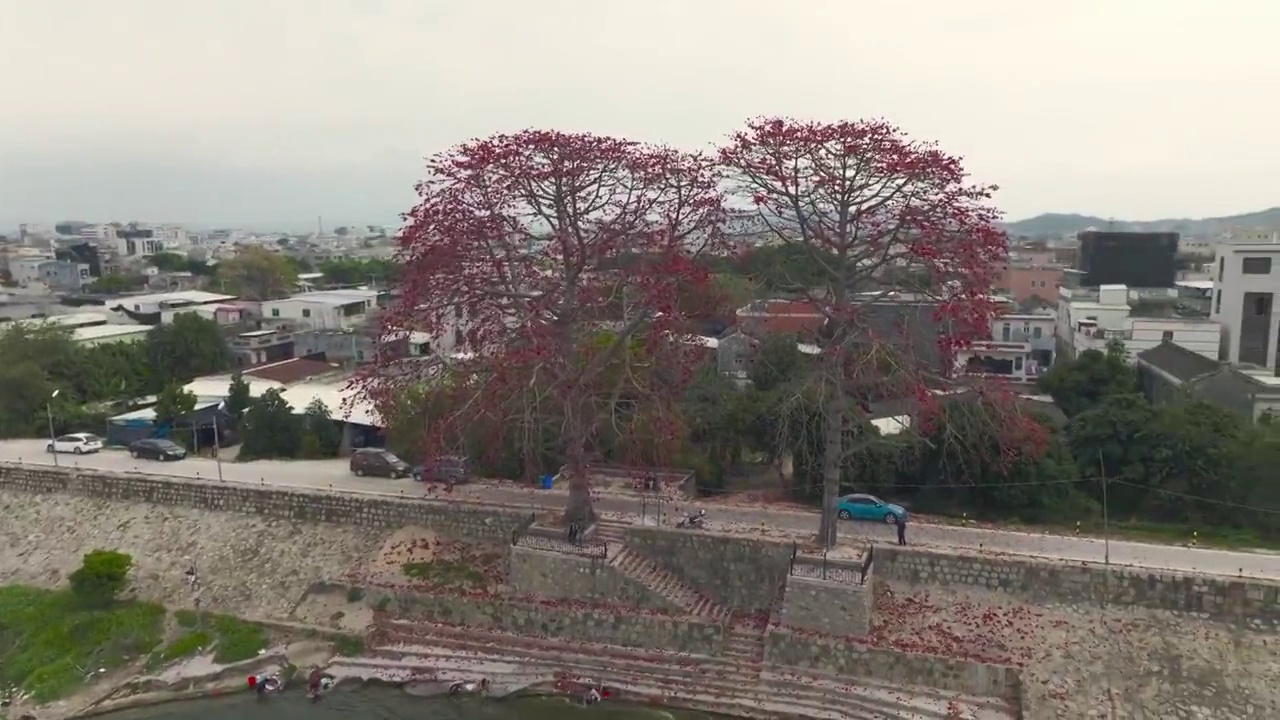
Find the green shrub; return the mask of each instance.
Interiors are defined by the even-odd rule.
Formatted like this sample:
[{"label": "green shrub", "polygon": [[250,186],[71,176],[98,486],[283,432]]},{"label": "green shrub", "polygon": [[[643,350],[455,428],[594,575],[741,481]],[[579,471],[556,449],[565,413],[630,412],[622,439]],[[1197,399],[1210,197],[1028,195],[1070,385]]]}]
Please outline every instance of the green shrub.
[{"label": "green shrub", "polygon": [[223,664],[243,661],[257,656],[261,650],[267,647],[269,640],[265,631],[262,627],[228,615],[214,615],[210,619],[212,629],[217,641],[214,661]]},{"label": "green shrub", "polygon": [[192,610],[183,609],[173,612],[175,621],[179,626],[185,629],[192,629],[197,627],[200,623],[200,617],[198,613]]},{"label": "green shrub", "polygon": [[347,602],[354,603],[363,600],[365,596],[365,592],[362,588],[356,587],[352,587],[347,590],[346,596]]},{"label": "green shrub", "polygon": [[72,593],[83,603],[93,606],[104,606],[110,604],[127,586],[127,577],[133,562],[132,557],[128,554],[106,550],[95,550],[83,556],[82,566],[71,574],[69,578]]}]

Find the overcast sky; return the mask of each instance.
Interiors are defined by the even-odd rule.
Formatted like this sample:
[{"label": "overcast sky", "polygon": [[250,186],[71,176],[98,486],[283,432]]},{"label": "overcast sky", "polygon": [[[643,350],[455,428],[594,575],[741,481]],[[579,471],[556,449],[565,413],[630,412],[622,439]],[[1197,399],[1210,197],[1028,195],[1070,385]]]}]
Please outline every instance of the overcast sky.
[{"label": "overcast sky", "polygon": [[411,205],[422,157],[468,137],[531,126],[597,131],[695,148],[718,140],[751,115],[780,114],[825,119],[881,116],[964,157],[976,179],[1000,184],[999,204],[1011,220],[1052,210],[1137,219],[1230,214],[1280,205],[1280,57],[1276,48],[1280,0],[897,0],[629,0],[217,0],[209,3],[165,0],[0,0],[0,224],[63,219],[249,223],[389,223]]}]

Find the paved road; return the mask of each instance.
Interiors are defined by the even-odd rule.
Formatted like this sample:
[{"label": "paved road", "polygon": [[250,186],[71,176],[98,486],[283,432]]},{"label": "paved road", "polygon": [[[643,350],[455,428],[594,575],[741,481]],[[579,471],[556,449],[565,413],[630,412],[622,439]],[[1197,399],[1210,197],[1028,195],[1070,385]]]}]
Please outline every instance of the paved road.
[{"label": "paved road", "polygon": [[[423,486],[407,479],[356,478],[349,473],[346,461],[264,461],[220,464],[223,481],[351,492],[381,493],[412,496],[426,495]],[[1105,543],[1099,539],[915,523],[908,527],[908,540],[913,543],[1022,554],[1069,560],[1103,562]],[[1125,541],[1110,542],[1111,563],[1155,568],[1280,579],[1280,554],[1198,549]],[[62,465],[137,472],[178,477],[219,479],[219,465],[207,458],[191,458],[174,464],[134,459],[116,450],[89,456],[60,455],[57,459]],[[818,520],[814,512],[770,509],[753,506],[729,506],[713,503],[704,505],[713,521],[803,533],[815,533]],[[540,508],[563,507],[564,492],[476,484],[458,490],[452,498]],[[0,442],[0,461],[52,465],[54,458],[44,451],[45,440],[17,440]],[[893,542],[893,528],[876,523],[843,523],[841,529],[842,538]],[[600,495],[595,503],[598,510],[609,514],[640,515],[639,499],[615,495]],[[666,507],[668,515],[699,507],[691,502],[687,507]]]}]

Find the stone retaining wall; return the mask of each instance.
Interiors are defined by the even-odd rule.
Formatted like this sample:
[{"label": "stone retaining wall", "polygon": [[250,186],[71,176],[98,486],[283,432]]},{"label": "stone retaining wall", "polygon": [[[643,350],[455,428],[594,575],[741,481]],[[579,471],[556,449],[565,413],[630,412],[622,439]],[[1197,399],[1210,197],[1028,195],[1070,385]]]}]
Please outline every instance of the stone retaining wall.
[{"label": "stone retaining wall", "polygon": [[516,546],[511,548],[507,583],[515,595],[614,603],[621,605],[678,613],[681,608],[618,571],[603,559],[589,558]]},{"label": "stone retaining wall", "polygon": [[[720,625],[688,618],[639,613],[625,608],[614,610],[571,603],[537,602],[530,599],[503,599],[388,591],[372,587],[366,592],[365,601],[377,608],[384,598],[390,598],[386,610],[403,619],[473,627],[531,636],[705,655],[715,655],[721,651],[724,632]],[[345,593],[346,589],[330,585],[317,586],[316,591]]]},{"label": "stone retaining wall", "polygon": [[626,544],[716,602],[729,608],[753,611],[766,610],[771,607],[788,575],[793,544],[776,541],[662,527],[630,526],[625,531]]},{"label": "stone retaining wall", "polygon": [[776,615],[778,623],[787,628],[841,637],[865,637],[870,630],[873,604],[872,585],[854,585],[842,582],[794,576],[788,577],[782,603]]},{"label": "stone retaining wall", "polygon": [[765,638],[765,661],[769,664],[801,668],[849,677],[858,677],[895,685],[927,687],[943,691],[982,697],[1019,698],[1021,678],[1019,668],[930,655],[908,653],[871,647],[852,642],[847,638],[810,634],[772,627]]},{"label": "stone retaining wall", "polygon": [[1262,580],[1184,574],[1121,566],[1105,567],[1095,563],[1071,563],[1043,560],[1024,556],[961,554],[888,546],[877,548],[873,573],[877,580],[931,587],[964,586],[1019,595],[1036,602],[1091,605],[1107,604],[1203,614],[1214,619],[1237,622],[1256,629],[1280,630],[1280,583]]},{"label": "stone retaining wall", "polygon": [[393,529],[409,525],[425,526],[447,536],[465,539],[509,542],[512,529],[529,518],[527,513],[488,508],[471,504],[271,486],[78,469],[52,468],[0,463],[0,489],[36,493],[62,493],[108,500],[188,507],[215,511],[263,515],[303,522],[324,522]]}]

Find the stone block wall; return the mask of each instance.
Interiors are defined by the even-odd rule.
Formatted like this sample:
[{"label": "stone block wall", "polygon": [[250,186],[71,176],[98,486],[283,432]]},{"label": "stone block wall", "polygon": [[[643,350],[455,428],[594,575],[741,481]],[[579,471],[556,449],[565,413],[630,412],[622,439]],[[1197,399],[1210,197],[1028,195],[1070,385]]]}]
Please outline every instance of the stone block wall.
[{"label": "stone block wall", "polygon": [[1094,563],[1087,564],[1059,562],[1026,557],[946,553],[921,549],[888,546],[876,548],[873,575],[878,580],[914,585],[971,587],[1011,594],[1044,603],[1097,605],[1103,603],[1179,612],[1192,612],[1258,629],[1280,630],[1280,583],[1263,580],[1185,574],[1122,566],[1107,567]]},{"label": "stone block wall", "polygon": [[840,637],[865,637],[871,628],[873,597],[872,585],[856,585],[819,579],[792,576],[787,579],[782,603],[776,614],[777,623],[786,628]]},{"label": "stone block wall", "polygon": [[683,614],[678,606],[616,570],[604,560],[515,546],[511,548],[507,584],[514,595],[606,603]]},{"label": "stone block wall", "polygon": [[788,575],[793,545],[788,543],[705,532],[656,527],[630,526],[625,533],[626,544],[716,602],[730,608],[754,611],[770,609]]},{"label": "stone block wall", "polygon": [[637,613],[633,610],[622,609],[616,612],[606,608],[525,600],[436,595],[403,592],[395,594],[372,588],[366,595],[366,601],[376,607],[384,597],[390,598],[389,611],[405,619],[481,628],[530,636],[539,636],[577,642],[603,643],[636,648],[664,650],[714,656],[721,651],[724,630],[719,625],[685,618]]},{"label": "stone block wall", "polygon": [[872,647],[852,642],[844,638],[825,636],[772,627],[765,638],[765,661],[770,664],[801,668],[848,677],[859,677],[884,683],[905,686],[922,686],[944,691],[983,697],[1019,698],[1021,679],[1019,668],[930,655],[909,653]]},{"label": "stone block wall", "polygon": [[332,492],[302,488],[290,488],[77,469],[44,468],[0,463],[0,489],[36,493],[64,493],[106,500],[199,508],[213,511],[265,515],[303,522],[325,522],[381,528],[397,528],[409,525],[429,527],[444,535],[461,539],[509,542],[512,529],[529,518],[527,514],[464,503]]}]

